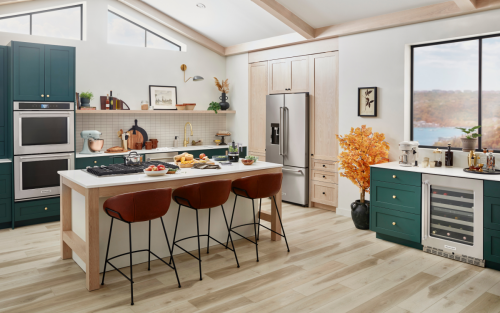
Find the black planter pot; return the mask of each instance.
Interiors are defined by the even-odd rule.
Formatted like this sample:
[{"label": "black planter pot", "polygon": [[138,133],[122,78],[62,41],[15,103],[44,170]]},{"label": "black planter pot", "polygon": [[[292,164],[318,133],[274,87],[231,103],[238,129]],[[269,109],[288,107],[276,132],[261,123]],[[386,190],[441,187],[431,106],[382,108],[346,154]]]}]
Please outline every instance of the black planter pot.
[{"label": "black planter pot", "polygon": [[222,96],[220,98],[221,102],[219,103],[221,107],[221,110],[227,110],[229,107],[230,106],[228,102],[227,103],[228,96],[227,98],[226,93],[222,93]]},{"label": "black planter pot", "polygon": [[84,107],[90,107],[90,99],[86,98],[81,98],[81,106]]},{"label": "black planter pot", "polygon": [[351,203],[351,213],[352,219],[356,228],[365,230],[370,228],[369,227],[369,217],[370,201],[366,201],[362,203],[358,200],[354,201],[356,202]]}]

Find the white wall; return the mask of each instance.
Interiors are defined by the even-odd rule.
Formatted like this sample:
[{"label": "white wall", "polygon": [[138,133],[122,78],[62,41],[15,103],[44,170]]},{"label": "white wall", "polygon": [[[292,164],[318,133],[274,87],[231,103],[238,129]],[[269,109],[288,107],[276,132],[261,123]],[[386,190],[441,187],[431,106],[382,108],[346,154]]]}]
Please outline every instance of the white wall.
[{"label": "white wall", "polygon": [[236,110],[236,115],[227,115],[227,127],[232,131],[232,135],[231,139],[248,146],[248,65],[248,53],[243,54],[226,57],[226,76],[229,80],[230,84],[230,92],[228,95],[231,110]]},{"label": "white wall", "polygon": [[[197,103],[196,110],[206,110],[210,102],[217,100],[220,94],[214,84],[213,77],[224,78],[226,74],[226,68],[225,57],[219,55],[186,38],[164,26],[131,9],[115,0],[87,0],[87,41],[79,41],[0,32],[0,45],[7,45],[11,40],[59,45],[76,46],[76,92],[91,91],[96,96],[90,105],[100,107],[98,96],[105,95],[113,89],[113,95],[124,100],[133,109],[140,109],[141,100],[149,100],[149,85],[156,85],[177,86],[178,102],[183,103],[192,102]],[[187,44],[187,52],[181,52],[129,46],[113,45],[107,43],[107,16],[108,4],[139,21],[144,25],[148,25],[171,37]],[[13,14],[20,12],[42,9],[49,7],[72,4],[78,1],[58,0],[40,0],[1,6],[0,15]],[[182,63],[188,65],[187,77],[198,75],[205,77],[205,81],[183,83],[183,72],[179,69]]]},{"label": "white wall", "polygon": [[[398,156],[398,143],[404,140],[405,64],[405,45],[494,32],[500,32],[500,10],[496,10],[474,14],[400,27],[354,35],[340,38],[339,45],[340,49],[339,98],[340,107],[339,114],[339,134],[345,134],[349,132],[351,127],[358,127],[364,124],[371,127],[375,131],[384,133],[391,147],[390,160],[395,161]],[[358,87],[370,87],[379,86],[378,109],[378,118],[362,118],[357,116],[357,93]],[[339,207],[337,211],[342,214],[350,215],[350,203],[359,198],[358,188],[345,178],[339,178]]]}]

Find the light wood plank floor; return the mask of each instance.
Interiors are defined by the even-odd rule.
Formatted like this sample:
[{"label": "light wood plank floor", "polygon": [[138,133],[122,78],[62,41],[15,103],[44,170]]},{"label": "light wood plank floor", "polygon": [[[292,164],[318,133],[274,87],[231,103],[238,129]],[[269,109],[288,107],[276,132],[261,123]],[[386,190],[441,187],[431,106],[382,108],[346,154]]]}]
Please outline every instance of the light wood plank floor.
[{"label": "light wood plank floor", "polygon": [[107,273],[106,284],[99,291],[87,292],[85,288],[85,273],[71,260],[60,260],[59,255],[59,222],[14,229],[0,230],[0,312],[129,312],[339,312],[500,312],[500,272],[476,267],[432,255],[416,250],[376,239],[374,233],[355,229],[350,218],[339,216],[332,212],[319,209],[304,208],[283,204],[284,222],[292,252],[287,253],[284,241],[272,242],[268,231],[262,230],[259,247],[260,263],[255,262],[255,246],[244,240],[235,241],[241,268],[236,268],[232,252],[220,247],[212,247],[209,254],[203,254],[203,282],[198,279],[198,262],[187,255],[175,256],[183,288],[178,289],[174,272],[157,260],[152,263],[151,271],[147,271],[147,264],[134,265],[135,305],[130,307],[129,283],[115,271]]}]

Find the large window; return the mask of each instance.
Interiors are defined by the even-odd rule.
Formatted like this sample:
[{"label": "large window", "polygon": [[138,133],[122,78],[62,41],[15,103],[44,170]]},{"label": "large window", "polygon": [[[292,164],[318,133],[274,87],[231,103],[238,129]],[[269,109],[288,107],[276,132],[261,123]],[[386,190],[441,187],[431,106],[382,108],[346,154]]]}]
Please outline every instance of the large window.
[{"label": "large window", "polygon": [[433,44],[412,46],[412,140],[418,141],[420,146],[445,148],[449,143],[454,148],[461,148],[461,131],[455,127],[472,127],[478,125],[482,126],[478,132],[483,136],[479,138],[477,149],[487,148],[496,150],[500,150],[500,36],[490,36]]},{"label": "large window", "polygon": [[112,11],[108,11],[108,43],[132,46],[153,48],[178,51],[182,51],[180,46],[153,32],[127,19]]},{"label": "large window", "polygon": [[83,36],[82,17],[82,5],[77,5],[73,6],[48,10],[33,12],[19,15],[2,17],[0,19],[0,32],[7,32],[52,37],[81,40]]}]

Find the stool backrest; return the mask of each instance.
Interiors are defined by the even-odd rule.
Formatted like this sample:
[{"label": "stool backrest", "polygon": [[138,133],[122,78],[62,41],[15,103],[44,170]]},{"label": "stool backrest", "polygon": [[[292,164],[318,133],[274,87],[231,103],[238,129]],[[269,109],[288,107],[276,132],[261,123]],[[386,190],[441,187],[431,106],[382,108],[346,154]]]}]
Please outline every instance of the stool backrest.
[{"label": "stool backrest", "polygon": [[222,205],[227,202],[231,189],[231,180],[219,180],[213,181],[188,185],[178,188],[174,190],[172,198],[179,204],[197,209],[204,209],[216,207]]},{"label": "stool backrest", "polygon": [[172,191],[171,187],[166,189],[158,189],[125,194],[112,197],[106,200],[103,206],[105,212],[109,215],[116,218],[121,219],[127,222],[136,222],[147,221],[161,217],[165,215],[169,208],[171,200]]},{"label": "stool backrest", "polygon": [[280,191],[282,183],[283,173],[271,173],[269,174],[263,174],[245,177],[235,180],[232,184],[232,188],[233,192],[239,195],[255,199],[261,198],[265,198],[270,197],[276,195]]}]

